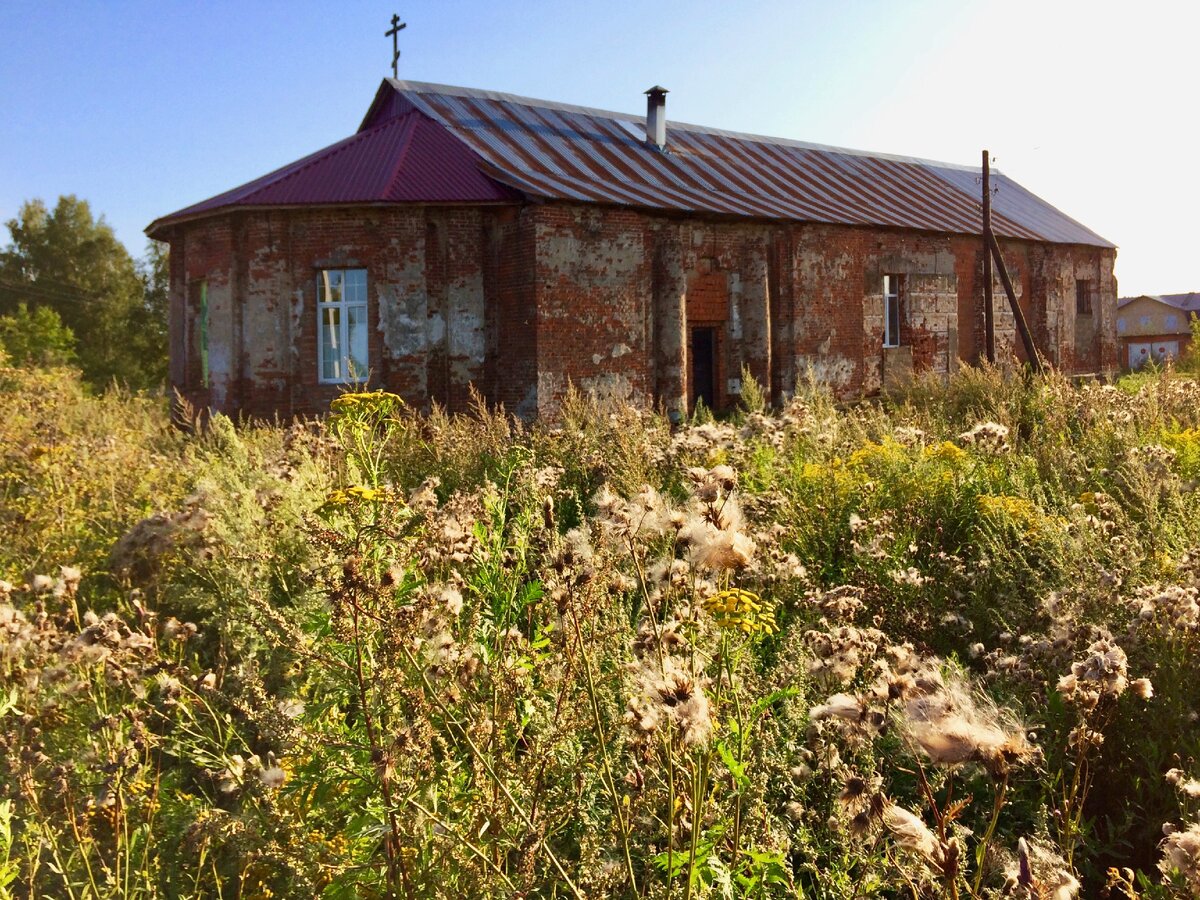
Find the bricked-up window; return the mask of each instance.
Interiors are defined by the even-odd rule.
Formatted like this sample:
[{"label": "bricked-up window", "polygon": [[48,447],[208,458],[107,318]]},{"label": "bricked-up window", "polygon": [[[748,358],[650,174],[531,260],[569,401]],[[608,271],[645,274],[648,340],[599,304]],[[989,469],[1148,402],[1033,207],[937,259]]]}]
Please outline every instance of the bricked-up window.
[{"label": "bricked-up window", "polygon": [[191,328],[190,345],[188,352],[198,363],[200,386],[207,388],[209,384],[208,332],[209,316],[207,288],[207,280],[196,280],[190,284]]},{"label": "bricked-up window", "polygon": [[367,274],[365,269],[326,269],[318,272],[318,314],[319,380],[324,383],[341,383],[366,380],[368,372],[368,329]]},{"label": "bricked-up window", "polygon": [[1090,280],[1076,280],[1076,311],[1078,315],[1092,315],[1093,310],[1092,289],[1092,284]]},{"label": "bricked-up window", "polygon": [[207,280],[200,282],[198,319],[199,327],[199,355],[201,371],[201,383],[203,387],[209,387],[209,369],[208,336],[209,314],[207,290]]},{"label": "bricked-up window", "polygon": [[884,320],[884,347],[900,347],[901,298],[902,275],[888,274],[883,276]]}]

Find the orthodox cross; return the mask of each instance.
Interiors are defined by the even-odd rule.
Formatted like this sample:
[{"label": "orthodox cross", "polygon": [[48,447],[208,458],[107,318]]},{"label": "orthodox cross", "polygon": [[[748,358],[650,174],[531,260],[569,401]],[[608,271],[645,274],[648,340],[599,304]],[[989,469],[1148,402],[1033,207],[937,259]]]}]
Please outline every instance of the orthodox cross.
[{"label": "orthodox cross", "polygon": [[401,22],[398,15],[394,14],[391,19],[392,28],[385,33],[385,36],[390,36],[393,40],[393,57],[392,61],[393,77],[398,79],[398,61],[400,56],[400,52],[398,48],[398,33],[406,27],[406,23]]}]

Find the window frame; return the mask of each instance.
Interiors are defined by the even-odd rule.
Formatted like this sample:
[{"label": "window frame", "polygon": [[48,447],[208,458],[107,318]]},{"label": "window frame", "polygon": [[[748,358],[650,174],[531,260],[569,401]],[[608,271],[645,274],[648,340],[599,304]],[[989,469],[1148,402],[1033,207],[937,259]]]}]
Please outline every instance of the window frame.
[{"label": "window frame", "polygon": [[1091,317],[1094,313],[1094,295],[1091,279],[1076,279],[1076,315]]},{"label": "window frame", "polygon": [[[882,345],[886,350],[901,347],[902,313],[901,299],[903,292],[903,275],[896,273],[885,273],[882,280],[883,314],[883,341]],[[894,306],[894,316],[891,314]]]},{"label": "window frame", "polygon": [[[369,310],[368,273],[366,267],[318,268],[316,276],[317,351],[318,383],[331,385],[365,383],[369,377],[370,356],[368,327],[368,344],[363,348],[362,372],[355,371],[350,341],[350,310],[361,310],[364,320],[369,321]],[[333,310],[337,311],[337,347],[341,348],[336,359],[338,375],[326,378],[326,315]],[[362,273],[362,298],[349,299],[346,295],[347,276],[351,273]],[[330,273],[340,273],[341,299],[329,300],[327,288]]]}]

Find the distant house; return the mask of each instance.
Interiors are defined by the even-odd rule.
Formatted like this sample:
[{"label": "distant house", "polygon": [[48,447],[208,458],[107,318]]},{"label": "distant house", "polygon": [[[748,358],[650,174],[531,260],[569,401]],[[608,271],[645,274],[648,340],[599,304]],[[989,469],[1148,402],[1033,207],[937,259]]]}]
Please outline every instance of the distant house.
[{"label": "distant house", "polygon": [[1121,365],[1130,369],[1138,369],[1152,359],[1159,363],[1176,358],[1187,348],[1191,341],[1190,318],[1193,313],[1200,315],[1200,292],[1164,295],[1146,295],[1122,298],[1118,301],[1117,333],[1121,348]]},{"label": "distant house", "polygon": [[[387,388],[416,406],[467,407],[471,389],[523,416],[552,414],[571,384],[684,415],[701,401],[718,411],[737,403],[745,367],[776,403],[811,373],[844,397],[874,393],[891,380],[924,371],[943,374],[979,359],[985,346],[979,168],[667,122],[665,89],[650,88],[644,117],[486,91],[384,80],[357,134],[272,173],[153,222],[148,234],[170,243],[170,375],[174,388],[193,406],[258,417],[319,414],[348,384]],[[993,224],[1037,350],[1066,373],[1117,369],[1115,246],[1000,173],[993,173]],[[998,359],[1021,358],[1012,314],[997,281],[995,324]]]}]

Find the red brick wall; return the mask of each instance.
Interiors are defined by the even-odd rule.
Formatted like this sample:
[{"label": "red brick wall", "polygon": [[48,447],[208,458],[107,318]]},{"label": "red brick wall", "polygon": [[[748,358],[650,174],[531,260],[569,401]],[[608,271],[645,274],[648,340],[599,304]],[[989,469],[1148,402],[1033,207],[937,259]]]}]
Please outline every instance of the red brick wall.
[{"label": "red brick wall", "polygon": [[[367,270],[369,387],[391,389],[418,407],[435,400],[459,410],[466,407],[471,383],[493,400],[513,403],[533,391],[531,241],[511,208],[437,208],[416,206],[383,208],[249,211],[213,217],[177,227],[172,235],[172,383],[190,403],[236,415],[266,418],[324,414],[331,400],[352,386],[320,383],[318,370],[317,275],[322,268],[362,268]],[[197,310],[188,309],[188,284],[208,281],[210,389],[201,386],[198,356],[194,351]],[[502,344],[527,359],[498,377],[488,374],[489,350]]]},{"label": "red brick wall", "polygon": [[499,211],[489,236],[485,260],[485,272],[492,287],[487,296],[495,299],[487,306],[488,338],[483,389],[486,396],[518,414],[531,416],[537,412],[537,353],[538,345],[535,264],[536,230],[534,209],[525,208]]},{"label": "red brick wall", "polygon": [[[691,353],[691,329],[698,327],[714,327],[716,337],[715,358],[716,363],[714,377],[715,387],[714,408],[718,411],[725,409],[729,404],[726,388],[732,351],[728,326],[730,299],[729,273],[710,269],[708,260],[704,260],[700,270],[692,273],[687,281],[686,316],[689,332],[685,353]],[[697,393],[696,386],[689,381],[689,402],[694,409]]]},{"label": "red brick wall", "polygon": [[[914,286],[914,307],[902,324],[901,340],[912,349],[912,369],[949,370],[954,356],[972,363],[983,353],[981,255],[979,238],[832,225],[698,220],[581,204],[554,203],[516,207],[391,207],[241,211],[177,226],[171,236],[171,372],[174,385],[193,404],[259,417],[322,414],[344,386],[318,384],[316,278],[320,268],[365,268],[368,282],[370,386],[391,389],[419,407],[434,401],[462,410],[472,384],[488,399],[523,415],[552,412],[570,385],[676,409],[687,402],[687,322],[720,325],[720,389],[746,365],[775,399],[786,393],[810,370],[844,397],[873,392],[882,384],[882,274],[904,274]],[[1040,349],[1067,371],[1116,368],[1114,252],[1006,240],[1004,254]],[[208,281],[210,388],[201,386],[187,286],[201,278]],[[1090,325],[1074,316],[1074,279],[1096,279],[1098,311]],[[1001,353],[1021,353],[998,281],[996,307]]]},{"label": "red brick wall", "polygon": [[536,234],[535,282],[537,313],[538,413],[552,413],[571,383],[580,388],[647,403],[652,391],[650,339],[653,273],[653,256],[647,217],[633,210],[547,203],[534,211]]}]

